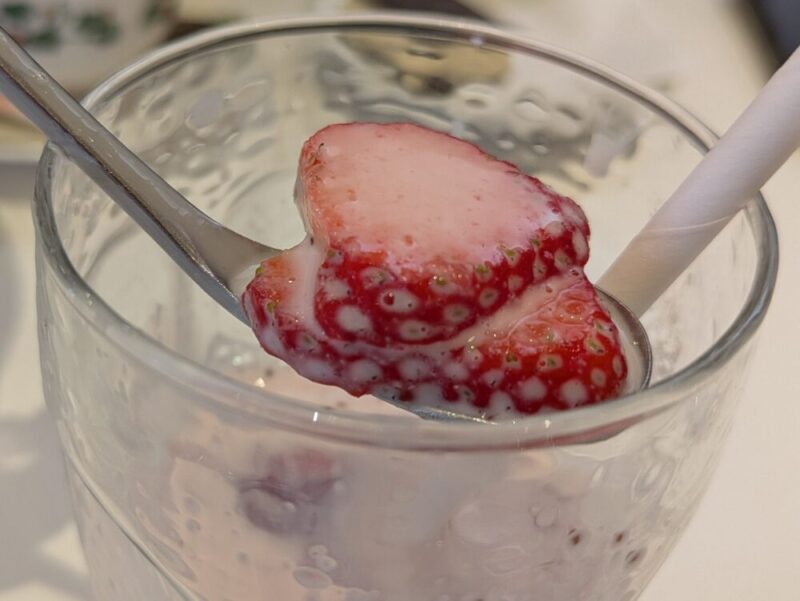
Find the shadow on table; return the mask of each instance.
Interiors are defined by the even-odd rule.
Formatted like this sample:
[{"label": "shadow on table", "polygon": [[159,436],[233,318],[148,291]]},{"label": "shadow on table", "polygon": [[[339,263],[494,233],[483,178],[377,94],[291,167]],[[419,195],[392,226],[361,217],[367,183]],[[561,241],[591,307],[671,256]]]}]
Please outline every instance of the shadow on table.
[{"label": "shadow on table", "polygon": [[19,275],[15,266],[15,250],[12,246],[9,232],[6,224],[0,221],[0,365],[4,361],[18,321],[19,297]]},{"label": "shadow on table", "polygon": [[52,590],[66,598],[83,600],[92,598],[84,575],[67,565],[60,564],[46,553],[42,545],[72,523],[72,518],[61,454],[56,430],[48,414],[43,408],[36,416],[17,418],[4,418],[0,423],[0,598],[4,592],[32,585],[40,585]]}]

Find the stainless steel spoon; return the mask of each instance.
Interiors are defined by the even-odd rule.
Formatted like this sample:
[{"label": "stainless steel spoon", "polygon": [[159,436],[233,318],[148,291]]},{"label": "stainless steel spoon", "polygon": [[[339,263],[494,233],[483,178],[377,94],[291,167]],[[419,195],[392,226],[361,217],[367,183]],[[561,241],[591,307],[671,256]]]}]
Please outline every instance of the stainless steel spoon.
[{"label": "stainless steel spoon", "polygon": [[[240,235],[220,224],[201,211],[168,184],[90,114],[14,41],[6,31],[0,28],[0,91],[79,167],[137,222],[199,286],[228,311],[249,326],[240,302],[240,296],[259,262],[282,252]],[[652,359],[646,331],[634,315],[609,295],[601,293],[607,307],[630,343],[629,362],[640,367],[629,383],[629,392],[648,385]],[[392,403],[428,419],[487,421],[442,409],[398,402]]]}]

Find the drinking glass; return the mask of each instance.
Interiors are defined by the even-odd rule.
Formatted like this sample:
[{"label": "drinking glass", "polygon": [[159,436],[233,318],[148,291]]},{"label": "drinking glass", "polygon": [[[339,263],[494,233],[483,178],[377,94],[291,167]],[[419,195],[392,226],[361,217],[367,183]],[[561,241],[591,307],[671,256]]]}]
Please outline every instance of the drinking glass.
[{"label": "drinking glass", "polygon": [[[742,389],[752,342],[772,296],[777,266],[776,230],[763,199],[755,197],[643,318],[655,351],[652,387],[599,405],[492,426],[428,422],[367,397],[356,400],[334,389],[301,380],[285,365],[262,352],[251,332],[204,295],[117,206],[51,146],[39,165],[35,203],[41,360],[46,395],[63,443],[74,506],[96,596],[102,600],[325,601],[629,601],[638,597],[689,521],[712,475]],[[480,25],[414,17],[373,15],[252,22],[206,32],[158,51],[106,81],[85,100],[90,110],[188,198],[222,222],[272,246],[289,247],[304,236],[291,194],[301,142],[321,126],[344,121],[416,122],[471,141],[580,201],[593,228],[589,276],[597,277],[709,148],[715,138],[700,122],[664,98],[588,59]],[[441,236],[459,235],[442,222]]]}]

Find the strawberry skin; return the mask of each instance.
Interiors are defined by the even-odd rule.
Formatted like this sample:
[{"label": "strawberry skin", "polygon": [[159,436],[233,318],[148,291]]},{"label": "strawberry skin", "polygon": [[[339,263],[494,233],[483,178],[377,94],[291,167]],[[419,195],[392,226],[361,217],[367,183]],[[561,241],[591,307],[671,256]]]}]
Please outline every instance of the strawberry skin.
[{"label": "strawberry skin", "polygon": [[366,342],[381,347],[402,343],[418,344],[450,339],[498,310],[532,286],[587,262],[589,227],[581,210],[572,200],[558,195],[536,179],[522,173],[514,166],[491,157],[470,143],[416,125],[359,123],[324,127],[306,142],[301,153],[296,198],[311,237],[327,250],[314,295],[316,317],[323,330],[334,339]]},{"label": "strawberry skin", "polygon": [[293,256],[304,249],[295,249],[262,264],[261,273],[250,285],[244,295],[245,310],[264,349],[290,364],[298,373],[314,381],[337,386],[356,396],[367,394],[444,408],[489,419],[563,409],[592,404],[619,395],[628,372],[616,327],[600,304],[597,295],[579,268],[573,268],[528,291],[490,317],[450,340],[434,343],[378,347],[362,341],[330,339],[315,320],[308,294],[314,280],[300,271],[314,268],[313,261]]}]

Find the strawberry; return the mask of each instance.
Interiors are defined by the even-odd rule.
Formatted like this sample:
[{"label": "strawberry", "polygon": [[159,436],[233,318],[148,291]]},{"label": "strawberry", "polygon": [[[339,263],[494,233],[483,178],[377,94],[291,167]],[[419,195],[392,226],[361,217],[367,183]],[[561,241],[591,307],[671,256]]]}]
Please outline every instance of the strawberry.
[{"label": "strawberry", "polygon": [[239,485],[240,504],[244,514],[253,525],[276,534],[309,532],[313,529],[318,503],[331,493],[334,485],[340,476],[339,466],[328,456],[319,451],[311,449],[298,449],[291,451],[267,456],[260,477],[241,481]]},{"label": "strawberry", "polygon": [[261,272],[248,287],[243,297],[244,308],[264,349],[290,364],[298,373],[314,381],[339,386],[354,395],[373,394],[380,397],[441,407],[494,420],[504,415],[532,414],[595,403],[619,395],[628,372],[617,330],[582,271],[576,266],[538,286],[532,287],[491,316],[449,340],[425,344],[399,344],[383,348],[364,341],[331,338],[316,320],[312,299],[315,275],[325,260],[325,251],[309,243],[262,263]]},{"label": "strawberry", "polygon": [[515,166],[493,158],[470,143],[416,125],[357,123],[325,127],[309,139],[301,151],[296,198],[312,241],[326,249],[314,292],[316,320],[328,336],[339,340],[368,342],[382,348],[401,343],[428,343],[449,339],[497,311],[531,286],[587,262],[589,229],[583,213],[572,200],[558,195],[536,179],[520,172]]}]

